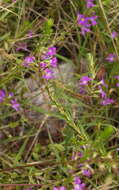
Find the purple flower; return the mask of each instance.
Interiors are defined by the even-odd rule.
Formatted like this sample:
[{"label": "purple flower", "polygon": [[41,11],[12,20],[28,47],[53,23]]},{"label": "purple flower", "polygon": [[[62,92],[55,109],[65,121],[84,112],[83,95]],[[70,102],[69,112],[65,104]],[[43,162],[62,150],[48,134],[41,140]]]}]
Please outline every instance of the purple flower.
[{"label": "purple flower", "polygon": [[111,62],[115,61],[116,57],[117,56],[113,53],[111,53],[107,56],[106,60],[109,62]]},{"label": "purple flower", "polygon": [[114,100],[109,98],[105,98],[105,99],[101,101],[101,104],[105,106],[105,105],[112,104],[115,102]]},{"label": "purple flower", "polygon": [[86,0],[87,5],[86,6],[87,8],[91,8],[95,6],[94,2],[93,4],[94,0]]},{"label": "purple flower", "polygon": [[78,152],[78,155],[81,159],[83,157],[83,153],[82,152]]},{"label": "purple flower", "polygon": [[25,58],[23,64],[26,68],[27,67],[30,66],[28,65],[34,62],[35,61],[35,57],[33,56],[28,56],[26,57]]},{"label": "purple flower", "polygon": [[116,86],[119,87],[119,83],[117,83]]},{"label": "purple flower", "polygon": [[88,17],[82,14],[80,14],[78,13],[77,17],[77,21],[81,28],[81,34],[84,35],[86,34],[84,33],[91,32],[90,27],[95,25],[98,23],[96,22],[97,16],[95,15]]},{"label": "purple flower", "polygon": [[78,165],[78,168],[80,168],[84,166],[84,164],[82,163]]},{"label": "purple flower", "polygon": [[79,93],[83,95],[84,94],[86,94],[86,91],[85,86],[80,86],[79,91]]},{"label": "purple flower", "polygon": [[87,177],[90,177],[91,175],[91,174],[90,170],[86,170],[86,169],[82,171],[82,174]]},{"label": "purple flower", "polygon": [[117,151],[119,151],[119,148],[116,148]]},{"label": "purple flower", "polygon": [[82,184],[78,184],[74,185],[74,189],[72,190],[85,190],[85,184],[83,182]]},{"label": "purple flower", "polygon": [[40,64],[39,62],[40,67],[42,68],[46,68],[47,64],[45,62],[41,62]]},{"label": "purple flower", "polygon": [[94,14],[96,13],[93,13],[93,16],[88,17],[89,22],[90,20],[91,26],[95,26],[97,23],[96,19],[99,17]]},{"label": "purple flower", "polygon": [[74,179],[74,189],[72,190],[84,190],[85,186],[85,184],[80,182],[82,181],[81,180],[77,175]]},{"label": "purple flower", "polygon": [[89,28],[83,27],[81,29],[81,34],[84,35],[88,32],[92,32],[91,31]]},{"label": "purple flower", "polygon": [[47,52],[46,53],[47,56],[51,56],[50,57],[55,55],[56,53],[56,47],[52,47],[54,46],[50,47],[49,47]]},{"label": "purple flower", "polygon": [[103,91],[101,86],[97,87],[99,88],[99,92],[100,92],[102,98],[106,98],[106,93]]},{"label": "purple flower", "polygon": [[29,33],[26,35],[30,38],[34,37],[33,36],[33,32],[31,30],[27,32]]},{"label": "purple flower", "polygon": [[53,57],[50,61],[51,66],[53,67],[57,67],[57,58],[55,57]]},{"label": "purple flower", "polygon": [[78,24],[86,28],[89,27],[90,27],[89,21],[89,17],[86,17],[86,16],[82,14],[78,14],[77,17]]},{"label": "purple flower", "polygon": [[47,52],[43,53],[45,54],[41,56],[41,60],[44,60],[49,59],[56,54],[56,47],[52,46],[53,47],[49,47]]},{"label": "purple flower", "polygon": [[10,92],[9,95],[10,99],[13,95],[14,97],[14,93],[12,92]]},{"label": "purple flower", "polygon": [[47,80],[52,79],[54,78],[53,73],[53,71],[52,70],[47,68],[48,69],[43,70],[45,71],[45,73],[42,77]]},{"label": "purple flower", "polygon": [[74,179],[74,184],[80,184],[81,182],[81,180],[77,175]]},{"label": "purple flower", "polygon": [[80,79],[80,83],[78,84],[83,85],[87,85],[89,81],[93,80],[94,79],[87,77],[89,76],[84,76]]},{"label": "purple flower", "polygon": [[1,103],[4,99],[6,95],[4,90],[1,89],[0,92],[0,101]]},{"label": "purple flower", "polygon": [[95,26],[97,23],[96,18],[97,20],[98,16],[94,15],[88,18],[91,23],[91,26]]},{"label": "purple flower", "polygon": [[111,36],[113,39],[117,37],[118,35],[116,31],[113,31],[111,34]]},{"label": "purple flower", "polygon": [[63,186],[59,187],[59,190],[65,190],[65,188],[66,187]]},{"label": "purple flower", "polygon": [[16,101],[18,100],[14,99],[12,100],[11,101],[11,107],[17,111],[19,111],[20,107],[20,104]]},{"label": "purple flower", "polygon": [[105,86],[107,89],[108,86],[105,82],[103,78],[102,78],[101,82],[100,80],[101,85]]},{"label": "purple flower", "polygon": [[116,78],[118,81],[119,79],[119,75],[113,77]]},{"label": "purple flower", "polygon": [[25,57],[24,61],[27,63],[32,63],[35,59],[35,57],[33,56],[29,56]]}]

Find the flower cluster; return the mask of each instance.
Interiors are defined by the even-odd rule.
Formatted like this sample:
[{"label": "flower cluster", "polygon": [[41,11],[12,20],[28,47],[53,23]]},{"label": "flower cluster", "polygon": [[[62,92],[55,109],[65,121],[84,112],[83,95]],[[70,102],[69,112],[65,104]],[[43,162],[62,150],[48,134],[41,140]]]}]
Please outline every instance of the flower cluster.
[{"label": "flower cluster", "polygon": [[74,183],[73,183],[74,185],[74,189],[72,190],[84,190],[86,185],[80,181],[82,180],[77,176],[74,178]]},{"label": "flower cluster", "polygon": [[102,86],[105,86],[107,89],[107,86],[102,78],[101,84],[103,85],[99,85],[98,89],[99,87],[99,92],[101,95],[102,100],[101,101],[101,105],[105,105],[104,106],[109,104],[113,104],[115,101],[112,99],[108,98],[106,93],[103,91]]},{"label": "flower cluster", "polygon": [[[99,92],[101,96],[101,105],[105,105],[104,106],[109,104],[113,104],[115,101],[112,99],[108,98],[106,93],[103,89],[102,86],[103,88],[103,86],[107,88],[108,87],[106,83],[105,85],[105,82],[103,78],[100,82],[100,85],[98,86]],[[93,79],[87,76],[83,76],[83,78],[82,76],[79,82],[80,93],[82,94],[86,94],[86,90],[85,85],[86,87],[89,83],[89,82],[93,80]],[[115,78],[119,80],[119,76],[115,76]],[[119,83],[117,83],[117,87],[119,87]]]},{"label": "flower cluster", "polygon": [[42,68],[44,73],[42,77],[47,80],[52,79],[54,78],[53,73],[53,72],[52,68],[56,68],[57,66],[57,59],[55,55],[56,55],[56,47],[52,46],[53,47],[49,47],[47,52],[43,55],[42,54],[41,60],[42,60],[39,64],[41,68]]},{"label": "flower cluster", "polygon": [[96,18],[97,20],[98,15],[97,17],[94,13],[93,15],[88,17],[83,14],[79,14],[79,12],[77,16],[77,21],[81,29],[81,34],[84,35],[86,34],[84,33],[91,32],[91,26],[95,26],[97,23]]},{"label": "flower cluster", "polygon": [[87,76],[83,76],[83,78],[82,76],[79,82],[79,86],[80,84],[79,89],[79,93],[83,95],[84,94],[86,94],[86,90],[85,85],[86,87],[89,83],[89,82],[93,80],[93,79]]},{"label": "flower cluster", "polygon": [[14,97],[13,99],[14,94],[13,93],[9,93],[8,96],[3,89],[0,89],[0,103],[2,103],[5,99],[6,98],[7,98],[10,104],[10,105],[14,110],[19,111],[20,109],[20,105]]},{"label": "flower cluster", "polygon": [[24,60],[23,65],[24,67],[28,67],[35,61],[35,57],[30,55],[28,56],[26,56]]}]

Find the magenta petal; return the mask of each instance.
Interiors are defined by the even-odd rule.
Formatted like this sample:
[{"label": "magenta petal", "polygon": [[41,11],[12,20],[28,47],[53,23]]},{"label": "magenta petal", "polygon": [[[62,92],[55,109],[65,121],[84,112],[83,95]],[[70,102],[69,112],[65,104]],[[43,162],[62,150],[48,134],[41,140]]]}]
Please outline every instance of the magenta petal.
[{"label": "magenta petal", "polygon": [[117,37],[118,35],[116,31],[113,31],[111,34],[111,36],[113,39]]},{"label": "magenta petal", "polygon": [[0,92],[0,101],[1,103],[4,99],[6,95],[4,90],[1,89]]},{"label": "magenta petal", "polygon": [[79,84],[82,85],[87,85],[89,81],[93,80],[94,79],[87,77],[89,76],[85,76],[81,77]]},{"label": "magenta petal", "polygon": [[113,104],[115,101],[113,99],[107,98],[101,101],[102,106],[103,105]]},{"label": "magenta petal", "polygon": [[45,69],[45,71],[44,69],[45,73],[42,77],[47,80],[49,80],[54,78],[53,73],[54,72],[50,69]]},{"label": "magenta petal", "polygon": [[11,107],[17,111],[21,110],[20,109],[20,104],[16,101],[18,100],[14,99],[12,100],[11,101]]},{"label": "magenta petal", "polygon": [[116,58],[116,54],[112,53],[111,53],[107,56],[106,60],[109,62],[114,62]]},{"label": "magenta petal", "polygon": [[90,170],[86,170],[86,169],[82,171],[83,175],[89,177],[91,176],[91,174]]}]

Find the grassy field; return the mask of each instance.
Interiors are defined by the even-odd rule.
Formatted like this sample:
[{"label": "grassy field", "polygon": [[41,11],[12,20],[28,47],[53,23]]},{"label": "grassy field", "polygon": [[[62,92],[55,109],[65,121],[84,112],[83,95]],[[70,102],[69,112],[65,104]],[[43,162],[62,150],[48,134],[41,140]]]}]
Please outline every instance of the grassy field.
[{"label": "grassy field", "polygon": [[119,190],[119,21],[119,0],[0,0],[0,190],[105,190]]}]

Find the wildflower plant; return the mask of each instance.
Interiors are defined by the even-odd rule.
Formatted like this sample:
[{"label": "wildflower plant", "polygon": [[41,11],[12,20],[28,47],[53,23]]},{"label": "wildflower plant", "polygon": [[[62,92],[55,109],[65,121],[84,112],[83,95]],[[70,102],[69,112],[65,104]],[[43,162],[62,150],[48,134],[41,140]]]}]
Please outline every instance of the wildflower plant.
[{"label": "wildflower plant", "polygon": [[107,1],[86,0],[82,1],[75,0],[61,1],[49,0],[45,1],[41,0],[28,1],[10,0],[1,1],[0,22],[0,183],[3,189],[13,189],[14,187],[19,190],[25,189],[32,190],[38,189],[49,190],[71,190],[118,189],[118,183],[119,179],[118,172],[119,148],[118,142],[119,110],[119,42],[119,35],[118,16],[119,8],[117,0]]}]

